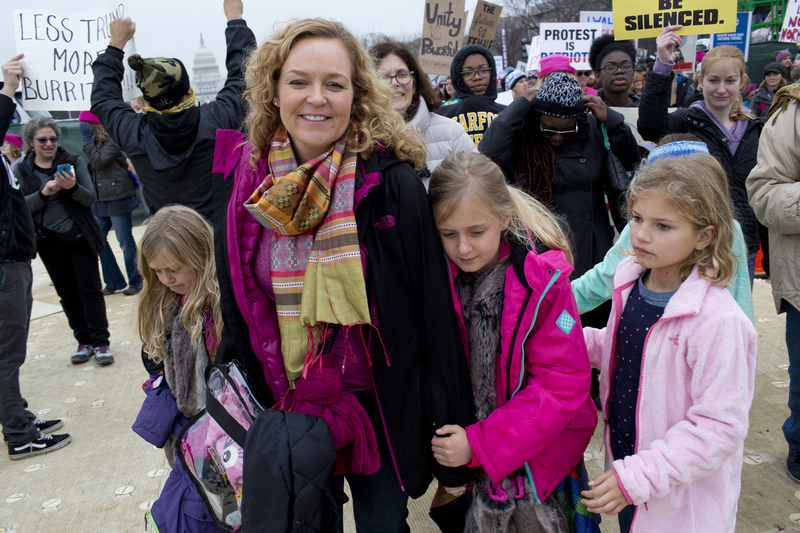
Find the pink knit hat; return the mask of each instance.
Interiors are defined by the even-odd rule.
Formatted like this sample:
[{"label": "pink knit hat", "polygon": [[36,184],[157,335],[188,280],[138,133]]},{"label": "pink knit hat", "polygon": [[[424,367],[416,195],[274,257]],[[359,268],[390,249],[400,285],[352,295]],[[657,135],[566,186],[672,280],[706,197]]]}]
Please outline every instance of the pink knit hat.
[{"label": "pink knit hat", "polygon": [[552,54],[541,59],[540,64],[540,69],[537,75],[541,78],[546,75],[556,72],[564,72],[572,74],[575,74],[576,70],[570,64],[569,58],[560,54]]},{"label": "pink knit hat", "polygon": [[23,141],[22,137],[16,135],[6,134],[4,140],[6,142],[8,142],[16,146],[21,150],[23,146]]},{"label": "pink knit hat", "polygon": [[81,111],[79,115],[79,121],[83,121],[87,122],[91,124],[99,124],[101,123],[98,117],[89,111]]}]

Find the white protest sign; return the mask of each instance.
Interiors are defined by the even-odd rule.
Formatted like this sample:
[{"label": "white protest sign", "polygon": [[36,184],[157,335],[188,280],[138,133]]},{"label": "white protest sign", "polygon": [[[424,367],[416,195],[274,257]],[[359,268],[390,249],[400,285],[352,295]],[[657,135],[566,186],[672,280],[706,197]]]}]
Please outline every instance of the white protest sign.
[{"label": "white protest sign", "polygon": [[528,60],[526,68],[526,73],[537,72],[540,68],[540,52],[541,36],[535,36],[531,38],[531,43],[528,47]]},{"label": "white protest sign", "polygon": [[602,34],[613,34],[613,12],[601,11],[581,11],[580,14],[579,19],[581,23],[594,24],[601,23],[602,30]]},{"label": "white protest sign", "polygon": [[590,70],[588,58],[590,48],[593,41],[602,34],[602,26],[598,23],[589,24],[585,23],[541,23],[540,28],[540,57],[543,58],[553,54],[559,54],[567,56],[570,60],[570,65],[577,70]]},{"label": "white protest sign", "polygon": [[800,39],[800,0],[790,0],[786,8],[785,15],[779,39],[782,42],[798,42]]},{"label": "white protest sign", "polygon": [[472,44],[478,44],[488,49],[491,49],[497,27],[502,11],[502,7],[482,0],[479,0],[476,6],[475,14],[472,21],[467,37],[465,41],[467,45]]},{"label": "white protest sign", "polygon": [[[20,85],[24,108],[31,110],[45,110],[74,111],[89,110],[93,78],[92,63],[99,53],[107,48],[110,39],[109,22],[130,15],[125,2],[111,2],[107,8],[88,12],[76,12],[42,9],[15,10],[13,19],[15,35],[16,53],[24,53],[23,64],[24,72]],[[128,100],[141,94],[135,84],[135,74],[124,61],[125,69],[123,84],[123,99]],[[135,46],[132,39],[124,49],[127,56],[135,53]]]}]

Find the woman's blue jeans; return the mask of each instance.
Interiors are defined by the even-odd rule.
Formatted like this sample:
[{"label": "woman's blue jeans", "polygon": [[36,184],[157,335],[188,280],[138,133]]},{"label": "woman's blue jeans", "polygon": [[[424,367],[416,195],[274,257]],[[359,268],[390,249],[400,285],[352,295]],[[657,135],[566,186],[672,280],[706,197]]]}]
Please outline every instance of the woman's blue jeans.
[{"label": "woman's blue jeans", "polygon": [[105,287],[110,290],[120,290],[126,288],[126,282],[119,268],[113,252],[108,244],[107,237],[109,231],[113,225],[119,244],[122,249],[127,273],[129,287],[135,289],[141,289],[142,283],[142,278],[136,263],[136,255],[137,251],[135,240],[132,234],[132,221],[131,212],[121,215],[106,217],[95,217],[103,234],[105,241],[105,246],[100,255],[100,259]]}]

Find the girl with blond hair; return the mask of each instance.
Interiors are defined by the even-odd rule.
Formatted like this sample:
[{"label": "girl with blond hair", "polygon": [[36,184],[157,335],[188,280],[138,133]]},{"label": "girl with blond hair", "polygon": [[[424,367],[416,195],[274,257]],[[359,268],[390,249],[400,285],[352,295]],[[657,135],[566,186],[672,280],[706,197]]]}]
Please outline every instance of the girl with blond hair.
[{"label": "girl with blond hair", "polygon": [[473,417],[465,357],[448,288],[444,261],[424,187],[415,170],[425,168],[426,149],[417,133],[407,129],[402,115],[393,109],[393,91],[379,76],[369,55],[343,24],[317,18],[291,22],[269,37],[251,55],[246,66],[247,137],[236,131],[218,131],[215,169],[221,176],[215,182],[216,246],[226,330],[226,357],[238,357],[262,403],[311,414],[324,409],[338,455],[331,469],[335,484],[341,487],[346,477],[351,490],[357,531],[407,531],[407,499],[425,494],[433,472],[447,486],[462,486],[471,479],[468,471],[433,466],[429,444],[434,425],[469,422]]},{"label": "girl with blond hair", "polygon": [[[481,154],[461,153],[446,157],[432,174],[429,193],[441,241],[448,259],[448,274],[463,337],[468,346],[469,368],[477,421],[467,426],[451,424],[438,428],[432,444],[435,459],[442,465],[453,467],[465,466],[483,469],[478,482],[473,484],[472,502],[467,517],[467,532],[538,531],[546,532],[599,531],[593,517],[576,506],[579,489],[569,490],[586,479],[582,456],[595,428],[597,411],[589,395],[591,373],[574,298],[570,287],[571,255],[567,239],[557,219],[544,205],[520,190],[508,185],[499,166]],[[460,496],[467,487],[447,491]],[[568,527],[567,515],[574,521]]]},{"label": "girl with blond hair", "polygon": [[593,489],[583,492],[588,510],[619,516],[620,531],[700,531],[734,533],[741,482],[742,457],[754,387],[757,335],[752,323],[726,289],[738,268],[733,246],[735,229],[726,176],[719,162],[709,154],[697,153],[687,156],[658,159],[641,169],[630,185],[628,203],[632,255],[621,262],[615,272],[611,316],[605,329],[583,328],[591,365],[601,370],[600,394],[605,424],[606,471],[589,483]]}]

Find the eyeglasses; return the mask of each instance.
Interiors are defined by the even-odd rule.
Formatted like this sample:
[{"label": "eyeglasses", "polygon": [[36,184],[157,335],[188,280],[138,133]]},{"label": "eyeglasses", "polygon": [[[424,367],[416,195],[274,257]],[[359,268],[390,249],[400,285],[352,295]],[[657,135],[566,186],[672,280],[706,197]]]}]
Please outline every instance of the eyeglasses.
[{"label": "eyeglasses", "polygon": [[386,73],[379,73],[380,78],[387,81],[391,84],[391,80],[394,79],[398,84],[403,85],[407,85],[412,81],[413,77],[414,71],[401,71],[394,75],[390,75]]},{"label": "eyeglasses", "polygon": [[576,71],[576,76],[579,77],[589,77],[592,73],[592,71]]},{"label": "eyeglasses", "polygon": [[631,72],[635,66],[632,62],[628,61],[621,64],[608,63],[602,66],[602,68],[606,73],[611,74],[615,73],[619,68],[624,72]]},{"label": "eyeglasses", "polygon": [[50,137],[48,138],[34,138],[35,141],[42,145],[44,145],[48,143],[49,142],[53,144],[57,144],[60,138],[61,137]]},{"label": "eyeglasses", "polygon": [[470,80],[474,79],[476,74],[481,78],[485,78],[491,76],[492,68],[484,68],[475,71],[471,70],[462,71],[461,73],[462,77],[466,80]]},{"label": "eyeglasses", "polygon": [[577,119],[573,129],[560,131],[556,130],[546,129],[540,119],[540,130],[545,136],[566,135],[574,134],[578,132],[578,128]]}]

